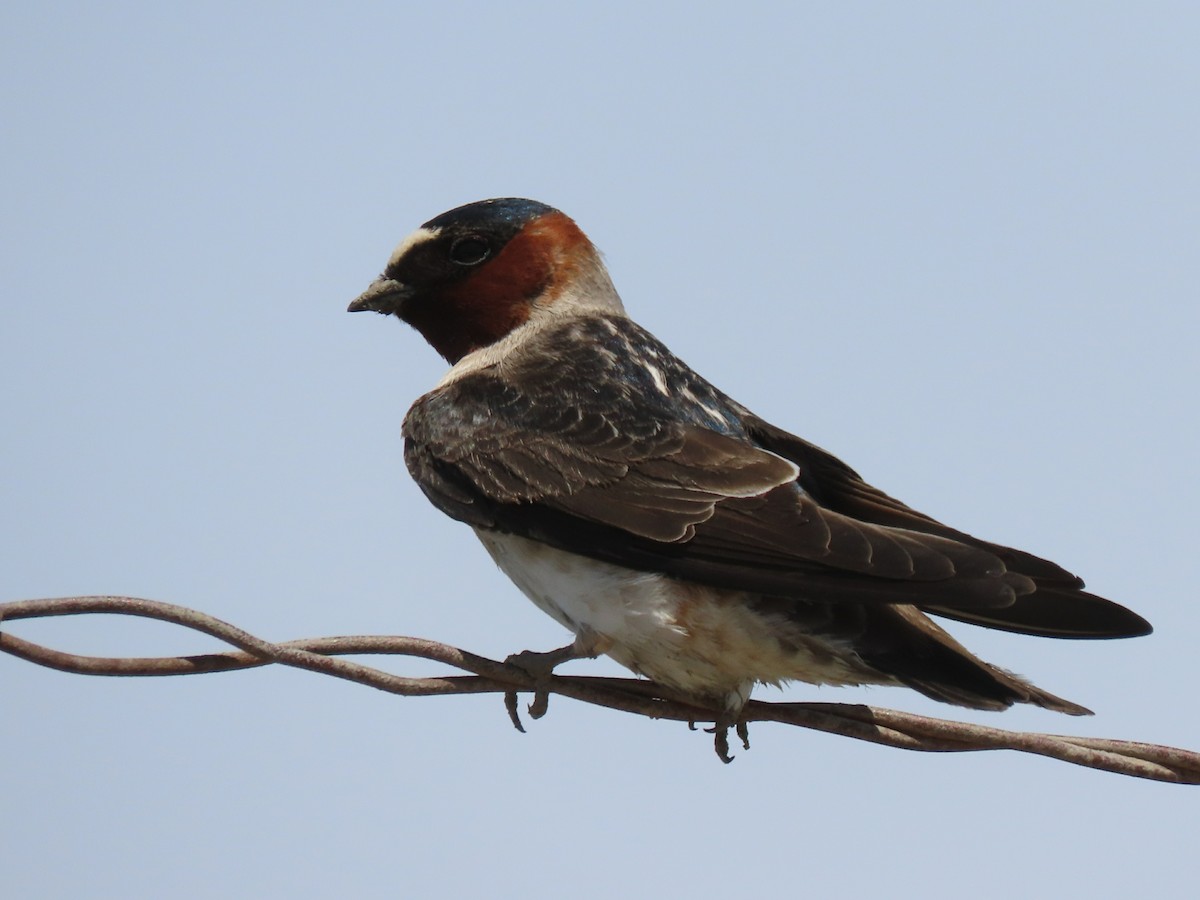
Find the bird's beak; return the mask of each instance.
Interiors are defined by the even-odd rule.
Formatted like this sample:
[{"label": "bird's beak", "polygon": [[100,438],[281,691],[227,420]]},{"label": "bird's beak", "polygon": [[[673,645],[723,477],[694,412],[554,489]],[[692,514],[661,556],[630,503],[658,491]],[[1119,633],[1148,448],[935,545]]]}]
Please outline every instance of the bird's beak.
[{"label": "bird's beak", "polygon": [[413,293],[410,287],[400,282],[382,276],[377,279],[360,295],[350,303],[347,312],[373,311],[385,314],[395,314],[399,312],[404,303]]}]

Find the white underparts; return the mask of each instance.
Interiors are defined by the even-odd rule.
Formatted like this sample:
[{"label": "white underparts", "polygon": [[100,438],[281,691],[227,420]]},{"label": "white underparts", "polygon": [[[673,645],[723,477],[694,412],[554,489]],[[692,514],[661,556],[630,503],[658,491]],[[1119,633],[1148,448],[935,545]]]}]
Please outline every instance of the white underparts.
[{"label": "white underparts", "polygon": [[476,533],[499,567],[536,605],[574,633],[593,633],[611,644],[606,654],[634,671],[688,694],[720,701],[734,712],[744,705],[755,682],[776,684],[793,679],[819,684],[862,684],[881,680],[846,645],[805,634],[790,620],[752,608],[753,595],[683,582],[663,575],[636,571],[565,552],[533,540],[476,529]]}]

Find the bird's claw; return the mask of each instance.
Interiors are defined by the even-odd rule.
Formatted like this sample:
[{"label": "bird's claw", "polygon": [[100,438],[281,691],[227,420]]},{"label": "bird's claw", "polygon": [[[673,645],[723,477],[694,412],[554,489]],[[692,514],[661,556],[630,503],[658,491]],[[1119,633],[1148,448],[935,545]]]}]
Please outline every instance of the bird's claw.
[{"label": "bird's claw", "polygon": [[718,720],[713,727],[705,730],[706,732],[714,735],[714,750],[723,763],[729,764],[735,757],[729,753],[729,743],[728,734],[730,727],[733,727],[745,750],[750,749],[747,723],[743,721],[731,722],[727,720]]},{"label": "bird's claw", "polygon": [[532,702],[527,707],[527,711],[531,718],[535,720],[539,719],[545,715],[548,710],[548,703],[549,693],[545,690],[535,690]]},{"label": "bird's claw", "polygon": [[517,691],[506,691],[504,695],[504,701],[510,720],[515,728],[522,733],[526,732],[521,722],[519,713]]}]

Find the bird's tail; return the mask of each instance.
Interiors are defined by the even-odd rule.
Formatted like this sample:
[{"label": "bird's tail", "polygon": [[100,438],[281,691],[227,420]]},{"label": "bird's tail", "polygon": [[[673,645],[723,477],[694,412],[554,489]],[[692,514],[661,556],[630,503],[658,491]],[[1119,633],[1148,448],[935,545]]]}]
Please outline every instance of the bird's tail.
[{"label": "bird's tail", "polygon": [[1071,715],[1091,715],[1091,710],[1041,689],[1019,676],[979,659],[914,606],[894,605],[870,610],[870,621],[858,647],[860,656],[871,666],[933,699],[970,708],[996,710],[1007,709],[1015,703],[1025,703]]}]

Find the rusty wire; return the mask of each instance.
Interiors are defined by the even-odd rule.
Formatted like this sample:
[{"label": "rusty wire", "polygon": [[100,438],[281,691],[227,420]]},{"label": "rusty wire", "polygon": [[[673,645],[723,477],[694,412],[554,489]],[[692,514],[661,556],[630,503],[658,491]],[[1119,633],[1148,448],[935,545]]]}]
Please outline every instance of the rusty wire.
[{"label": "rusty wire", "polygon": [[[417,696],[449,694],[500,693],[512,698],[516,690],[543,692],[658,719],[692,722],[713,722],[715,713],[692,705],[658,685],[646,680],[552,675],[536,680],[523,669],[425,639],[397,636],[352,636],[319,638],[271,643],[204,613],[164,602],[120,596],[85,596],[0,603],[0,621],[96,613],[138,616],[176,624],[208,635],[233,646],[234,651],[175,657],[109,658],[66,653],[0,631],[0,650],[37,664],[72,673],[111,676],[161,676],[198,674],[280,664],[338,677],[394,694]],[[1036,754],[1114,773],[1171,783],[1200,784],[1200,753],[1141,742],[1016,732],[856,704],[750,701],[742,716],[743,722],[772,721],[904,749],[931,752],[957,752],[1004,749]],[[436,677],[403,677],[339,657],[352,654],[402,655],[434,661],[465,671],[468,675]]]}]

